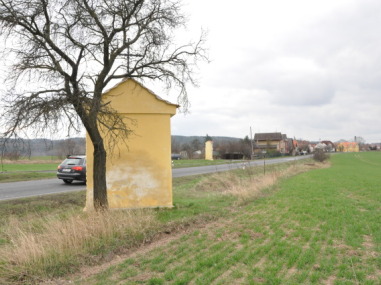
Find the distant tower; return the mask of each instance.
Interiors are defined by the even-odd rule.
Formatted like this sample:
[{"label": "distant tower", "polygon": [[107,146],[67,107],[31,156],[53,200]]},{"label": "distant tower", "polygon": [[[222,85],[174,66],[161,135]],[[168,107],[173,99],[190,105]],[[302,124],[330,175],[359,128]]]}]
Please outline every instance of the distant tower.
[{"label": "distant tower", "polygon": [[205,142],[205,160],[213,160],[213,141],[209,140]]}]

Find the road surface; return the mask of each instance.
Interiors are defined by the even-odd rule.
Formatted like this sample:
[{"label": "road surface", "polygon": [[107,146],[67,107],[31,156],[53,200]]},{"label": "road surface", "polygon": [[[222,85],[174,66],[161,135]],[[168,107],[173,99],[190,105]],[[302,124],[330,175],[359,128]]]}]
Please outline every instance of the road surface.
[{"label": "road surface", "polygon": [[[74,182],[71,184],[66,184],[58,179],[45,179],[43,180],[38,180],[4,183],[0,183],[0,201],[21,198],[37,196],[83,190],[86,188],[85,184],[81,182]],[[179,177],[203,174],[226,171],[239,168],[265,165],[263,160],[252,161],[239,163],[233,163],[220,165],[202,166],[198,167],[182,168],[173,169],[172,173],[174,178]],[[299,156],[297,157],[278,158],[276,159],[266,160],[266,165],[280,163],[302,159],[304,159],[311,156]]]}]

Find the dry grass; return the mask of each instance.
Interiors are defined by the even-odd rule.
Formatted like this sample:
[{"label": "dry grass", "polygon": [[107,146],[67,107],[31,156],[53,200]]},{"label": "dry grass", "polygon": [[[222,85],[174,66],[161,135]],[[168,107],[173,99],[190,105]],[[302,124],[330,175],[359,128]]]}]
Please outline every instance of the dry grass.
[{"label": "dry grass", "polygon": [[218,192],[225,195],[232,195],[237,197],[237,204],[244,204],[258,197],[263,194],[263,190],[274,186],[279,180],[308,171],[312,169],[321,168],[325,168],[330,166],[329,162],[322,163],[308,163],[288,165],[287,167],[281,167],[278,169],[274,168],[266,174],[258,173],[253,172],[252,167],[242,171],[244,172],[244,176],[231,172],[217,173],[201,181],[196,185],[195,189],[199,191],[211,191]]},{"label": "dry grass", "polygon": [[[34,215],[21,221],[15,218],[10,218],[6,233],[10,241],[10,245],[0,248],[0,263],[9,268],[1,268],[1,275],[9,278],[6,273],[15,278],[15,270],[17,271],[21,282],[23,281],[23,275],[30,277],[37,276],[55,276],[60,269],[60,265],[70,263],[76,267],[82,260],[75,257],[87,256],[90,251],[95,255],[104,247],[109,247],[112,252],[113,245],[123,239],[131,247],[145,241],[152,229],[156,227],[157,223],[153,212],[146,210],[135,210],[133,211],[110,211],[106,213],[96,213],[70,214],[64,219],[57,217],[41,217],[37,220]],[[33,279],[33,283],[38,281]]]}]

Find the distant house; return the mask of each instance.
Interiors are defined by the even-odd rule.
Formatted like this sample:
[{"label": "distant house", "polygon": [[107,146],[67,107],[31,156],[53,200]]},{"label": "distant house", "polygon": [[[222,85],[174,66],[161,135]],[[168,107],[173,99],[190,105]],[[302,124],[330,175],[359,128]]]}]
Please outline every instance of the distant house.
[{"label": "distant house", "polygon": [[308,147],[309,147],[309,152],[312,153],[313,153],[315,149],[317,144],[315,143],[310,143]]},{"label": "distant house", "polygon": [[336,151],[341,152],[359,152],[359,144],[356,142],[339,142],[336,147]]},{"label": "distant house", "polygon": [[316,144],[315,148],[317,151],[317,149],[321,150],[326,151],[327,147],[327,145],[325,143],[321,142],[317,144]]},{"label": "distant house", "polygon": [[334,143],[332,141],[324,140],[320,142],[323,143],[327,145],[327,146],[332,145],[330,146],[334,146]]},{"label": "distant house", "polygon": [[254,141],[255,147],[254,149],[255,153],[260,153],[263,151],[278,151],[283,154],[286,153],[287,137],[286,135],[282,135],[279,131],[275,133],[256,133],[254,137]]},{"label": "distant house", "polygon": [[[287,138],[283,140],[283,142],[285,146],[285,154],[293,155],[293,156],[297,154],[299,150],[298,140],[291,138]],[[282,135],[285,136],[287,135]]]},{"label": "distant house", "polygon": [[326,140],[320,142],[323,143],[326,145],[326,151],[333,152],[331,151],[335,151],[335,146],[333,142]]}]

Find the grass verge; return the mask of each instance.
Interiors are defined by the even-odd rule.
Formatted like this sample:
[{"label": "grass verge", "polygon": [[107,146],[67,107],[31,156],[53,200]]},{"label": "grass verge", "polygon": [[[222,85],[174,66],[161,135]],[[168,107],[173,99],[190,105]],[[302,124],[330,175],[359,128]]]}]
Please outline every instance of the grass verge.
[{"label": "grass verge", "polygon": [[220,159],[214,160],[194,159],[184,159],[182,160],[173,160],[173,168],[178,168],[195,167],[200,166],[217,165],[233,163],[238,163],[243,161],[228,160],[224,160]]},{"label": "grass verge", "polygon": [[48,179],[57,177],[55,171],[54,173],[44,172],[24,172],[20,173],[0,173],[0,183],[11,182],[24,181],[35,180],[44,179]]},{"label": "grass verge", "polygon": [[[95,264],[106,258],[150,241],[163,233],[167,234],[190,225],[206,223],[221,218],[228,218],[232,211],[235,211],[237,206],[247,203],[259,195],[261,189],[251,195],[246,191],[244,195],[239,194],[232,181],[233,177],[238,184],[246,185],[261,182],[262,170],[258,168],[248,168],[244,170],[236,170],[228,174],[217,174],[209,176],[186,177],[174,180],[174,208],[139,211],[135,210],[125,211],[111,211],[104,215],[90,215],[81,211],[84,203],[84,193],[47,196],[42,199],[37,198],[4,202],[0,203],[0,213],[3,217],[0,227],[0,274],[3,278],[2,283],[6,282],[15,284],[38,283],[44,280],[74,272],[81,266],[85,264]],[[266,182],[262,187],[269,187],[276,181],[275,172],[278,178],[283,177],[288,173],[303,171],[309,168],[305,161],[295,163],[269,166],[268,176],[273,172],[271,182]],[[217,189],[214,185],[220,185]]]},{"label": "grass verge", "polygon": [[24,163],[26,164],[20,163],[11,163],[7,164],[3,164],[1,167],[0,165],[0,170],[4,172],[9,172],[20,171],[18,172],[25,171],[45,171],[56,170],[58,165],[58,163]]},{"label": "grass verge", "polygon": [[52,178],[56,177],[56,173],[43,171],[56,171],[59,162],[33,158],[35,159],[25,160],[15,162],[13,161],[6,161],[0,164],[0,183],[9,182],[23,181],[43,179]]}]

